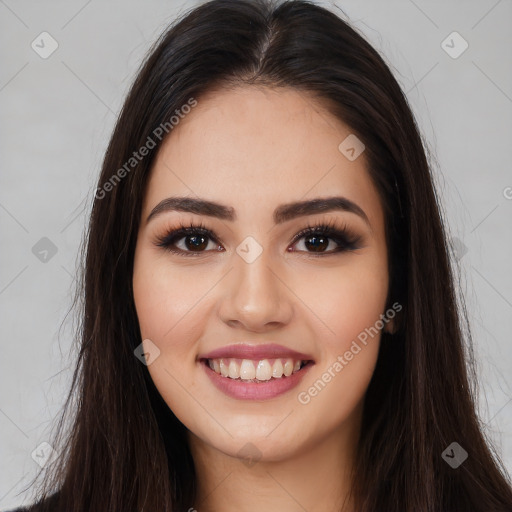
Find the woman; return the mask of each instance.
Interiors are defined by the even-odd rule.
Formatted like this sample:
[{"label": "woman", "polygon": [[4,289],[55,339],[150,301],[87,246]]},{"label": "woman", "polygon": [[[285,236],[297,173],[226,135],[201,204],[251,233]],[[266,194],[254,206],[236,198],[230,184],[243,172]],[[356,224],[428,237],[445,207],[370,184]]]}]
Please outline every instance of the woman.
[{"label": "woman", "polygon": [[512,511],[511,483],[480,429],[466,363],[464,307],[458,309],[445,233],[420,135],[404,95],[383,60],[365,40],[333,13],[307,2],[214,0],[191,11],[164,34],[142,67],[127,98],[107,150],[91,216],[85,258],[80,356],[72,384],[79,396],[70,432],[60,429],[61,459],[51,466],[32,510],[157,511],[305,510],[360,511]]}]

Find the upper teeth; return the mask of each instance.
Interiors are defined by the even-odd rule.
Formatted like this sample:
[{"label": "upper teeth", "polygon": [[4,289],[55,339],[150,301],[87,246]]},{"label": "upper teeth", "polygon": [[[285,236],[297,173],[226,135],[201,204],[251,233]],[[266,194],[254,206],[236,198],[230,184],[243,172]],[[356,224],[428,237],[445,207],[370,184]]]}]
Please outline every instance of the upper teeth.
[{"label": "upper teeth", "polygon": [[283,376],[289,376],[293,373],[297,372],[303,366],[303,361],[291,359],[272,359],[254,360],[246,359],[222,358],[220,359],[208,359],[209,367],[217,373],[224,377],[234,379],[267,381],[273,377],[280,378]]}]

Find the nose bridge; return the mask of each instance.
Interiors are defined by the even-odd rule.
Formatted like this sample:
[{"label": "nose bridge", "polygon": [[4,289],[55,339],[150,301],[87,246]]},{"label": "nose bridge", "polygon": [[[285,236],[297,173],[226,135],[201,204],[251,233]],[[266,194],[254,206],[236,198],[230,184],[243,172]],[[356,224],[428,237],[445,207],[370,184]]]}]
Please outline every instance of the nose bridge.
[{"label": "nose bridge", "polygon": [[262,246],[249,237],[237,247],[237,254],[233,254],[233,263],[234,267],[228,280],[229,291],[225,294],[221,310],[221,316],[225,322],[237,321],[252,329],[261,328],[268,324],[283,323],[288,322],[292,309],[290,299],[287,295],[286,288],[277,276],[279,272],[271,257],[269,250],[264,250]]}]

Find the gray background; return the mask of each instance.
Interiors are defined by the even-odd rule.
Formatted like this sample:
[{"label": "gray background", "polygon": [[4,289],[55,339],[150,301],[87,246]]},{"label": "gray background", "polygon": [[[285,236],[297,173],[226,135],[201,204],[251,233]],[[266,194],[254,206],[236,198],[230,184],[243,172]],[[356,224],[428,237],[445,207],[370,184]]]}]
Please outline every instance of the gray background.
[{"label": "gray background", "polygon": [[[71,302],[79,246],[90,207],[104,150],[128,87],[146,50],[177,13],[199,2],[153,1],[51,1],[39,2],[0,0],[1,69],[0,76],[1,141],[0,214],[0,324],[2,339],[0,365],[0,508],[7,509],[30,499],[22,491],[39,468],[30,454],[49,437],[51,425],[62,405],[70,380],[75,355],[71,353],[72,316],[65,317]],[[444,206],[455,253],[461,265],[461,282],[471,318],[480,378],[480,413],[489,437],[501,451],[508,470],[512,472],[512,345],[510,335],[512,327],[512,238],[509,231],[512,212],[512,175],[510,169],[512,130],[512,0],[408,1],[349,1],[321,2],[339,13],[340,6],[354,25],[381,51],[407,95],[433,158],[437,185]],[[43,60],[30,45],[45,30],[59,43],[56,52]],[[441,43],[455,30],[470,44],[457,59],[449,56]],[[51,240],[58,252],[33,254],[38,243],[44,236]],[[446,42],[454,52],[462,48],[460,39]]]}]

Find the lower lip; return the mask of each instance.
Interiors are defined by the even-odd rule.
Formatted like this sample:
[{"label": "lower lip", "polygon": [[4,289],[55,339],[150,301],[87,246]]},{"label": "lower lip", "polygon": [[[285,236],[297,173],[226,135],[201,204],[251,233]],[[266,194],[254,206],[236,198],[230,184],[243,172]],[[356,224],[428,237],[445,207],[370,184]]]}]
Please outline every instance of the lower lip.
[{"label": "lower lip", "polygon": [[259,382],[249,382],[241,380],[235,380],[228,377],[223,377],[210,368],[205,360],[200,362],[213,383],[220,391],[233,398],[243,400],[264,400],[274,398],[287,392],[296,387],[301,381],[313,364],[309,363],[300,370],[287,377],[285,376],[277,379],[273,378],[267,381]]}]

